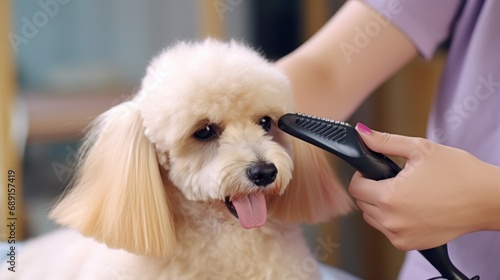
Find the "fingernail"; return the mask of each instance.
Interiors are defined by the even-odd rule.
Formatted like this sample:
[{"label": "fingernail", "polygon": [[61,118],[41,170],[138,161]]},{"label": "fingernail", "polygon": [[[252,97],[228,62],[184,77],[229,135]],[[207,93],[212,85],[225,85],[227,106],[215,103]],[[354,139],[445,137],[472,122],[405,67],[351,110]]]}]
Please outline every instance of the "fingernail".
[{"label": "fingernail", "polygon": [[367,126],[360,122],[358,122],[355,128],[359,131],[367,135],[368,135],[372,134],[372,130]]}]

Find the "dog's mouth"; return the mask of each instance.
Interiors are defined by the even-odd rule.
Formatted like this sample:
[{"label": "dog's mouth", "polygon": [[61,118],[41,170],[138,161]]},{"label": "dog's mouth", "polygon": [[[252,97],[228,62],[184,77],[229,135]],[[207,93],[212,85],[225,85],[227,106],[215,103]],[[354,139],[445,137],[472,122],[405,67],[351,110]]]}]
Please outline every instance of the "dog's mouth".
[{"label": "dog's mouth", "polygon": [[238,214],[235,208],[233,203],[230,200],[229,196],[228,196],[224,198],[226,199],[225,200],[224,202],[226,206],[229,211],[234,217],[239,218],[238,215]]},{"label": "dog's mouth", "polygon": [[225,204],[230,213],[234,216],[239,219],[240,223],[243,228],[248,229],[258,227],[264,225],[267,219],[267,208],[265,198],[263,192],[258,192],[234,198],[231,201],[229,197],[225,197]]}]

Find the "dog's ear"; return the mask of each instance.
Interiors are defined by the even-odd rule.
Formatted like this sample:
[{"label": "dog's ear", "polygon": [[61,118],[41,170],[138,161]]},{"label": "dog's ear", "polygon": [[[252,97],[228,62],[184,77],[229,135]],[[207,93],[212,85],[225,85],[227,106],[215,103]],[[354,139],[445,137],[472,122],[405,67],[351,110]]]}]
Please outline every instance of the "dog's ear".
[{"label": "dog's ear", "polygon": [[348,213],[352,208],[352,202],[345,189],[335,175],[323,151],[309,144],[295,138],[292,138],[294,165],[293,176],[291,181],[283,195],[275,197],[270,203],[269,207],[272,214],[279,219],[292,223],[316,223],[325,221],[332,217]]},{"label": "dog's ear", "polygon": [[120,248],[136,254],[161,257],[168,255],[175,245],[175,235],[172,215],[161,176],[153,144],[145,137],[140,112],[132,102],[125,102],[111,109],[100,116],[94,124],[82,147],[83,151],[73,187],[64,195],[50,214],[50,218],[61,224],[75,229],[86,235],[113,248]]}]

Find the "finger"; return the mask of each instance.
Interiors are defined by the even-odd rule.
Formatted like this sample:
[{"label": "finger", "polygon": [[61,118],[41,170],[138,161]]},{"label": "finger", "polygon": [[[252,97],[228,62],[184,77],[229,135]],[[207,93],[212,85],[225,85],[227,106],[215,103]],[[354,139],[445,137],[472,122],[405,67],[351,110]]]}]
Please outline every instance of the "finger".
[{"label": "finger", "polygon": [[399,236],[395,233],[388,230],[379,223],[377,219],[374,218],[369,215],[363,214],[363,217],[366,222],[371,226],[380,232],[397,248],[401,250],[407,251],[411,249],[411,248],[404,244]]},{"label": "finger", "polygon": [[364,213],[368,215],[373,218],[378,220],[378,219],[380,216],[381,211],[380,210],[378,207],[372,204],[370,204],[360,200],[357,200],[356,202],[359,209]]},{"label": "finger", "polygon": [[348,190],[351,195],[355,198],[369,204],[376,205],[379,198],[384,190],[385,189],[381,188],[377,181],[371,180],[364,177],[359,172],[355,172],[350,182]]},{"label": "finger", "polygon": [[365,144],[372,150],[383,154],[395,156],[400,156],[405,158],[409,158],[414,150],[417,148],[417,143],[421,138],[412,137],[408,137],[400,135],[385,133],[372,130],[362,123],[358,123],[356,126],[356,130],[359,132],[360,136]]},{"label": "finger", "polygon": [[358,207],[363,213],[365,215],[369,217],[374,221],[371,222],[377,222],[377,226],[379,229],[384,228],[385,232],[386,232],[390,231],[385,227],[381,221],[383,221],[387,214],[386,212],[382,211],[382,209],[375,205],[370,204],[359,200],[356,201]]},{"label": "finger", "polygon": [[363,217],[366,222],[372,227],[379,231],[387,237],[389,238],[392,234],[378,222],[379,221],[368,214],[364,213],[363,212]]}]

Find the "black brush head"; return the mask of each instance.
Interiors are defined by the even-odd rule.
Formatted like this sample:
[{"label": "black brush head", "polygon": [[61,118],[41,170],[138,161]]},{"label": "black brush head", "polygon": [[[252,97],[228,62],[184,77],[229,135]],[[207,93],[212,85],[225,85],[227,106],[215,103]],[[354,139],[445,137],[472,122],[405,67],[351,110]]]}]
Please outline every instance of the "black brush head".
[{"label": "black brush head", "polygon": [[342,122],[334,122],[324,119],[323,120],[315,118],[311,116],[301,115],[300,114],[296,116],[292,115],[284,118],[289,120],[289,121],[294,119],[295,125],[304,129],[308,131],[313,134],[323,137],[331,141],[345,143],[346,137],[346,128],[351,126],[347,124]]},{"label": "black brush head", "polygon": [[383,155],[372,151],[365,146],[355,128],[344,122],[330,120],[302,114],[285,114],[278,120],[278,127],[285,132],[293,136],[327,151],[339,157],[359,171],[367,178],[378,180],[393,177],[400,171],[400,167]]},{"label": "black brush head", "polygon": [[278,127],[285,132],[295,137],[319,147],[328,151],[342,158],[347,161],[349,161],[362,155],[363,153],[363,147],[357,147],[353,148],[349,146],[361,143],[355,129],[347,123],[320,118],[308,115],[298,114],[285,114],[278,120]]}]

